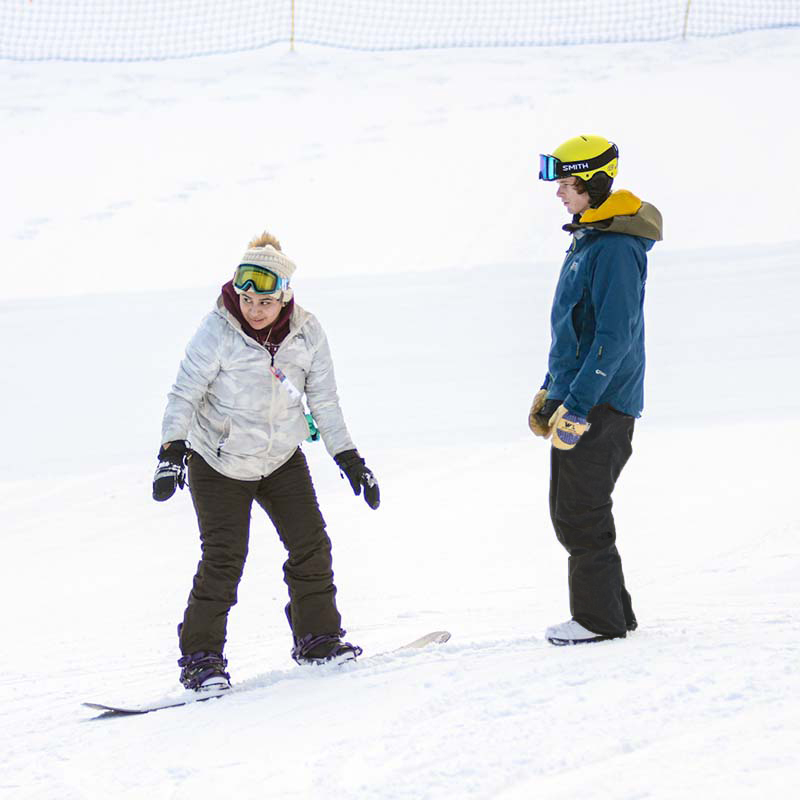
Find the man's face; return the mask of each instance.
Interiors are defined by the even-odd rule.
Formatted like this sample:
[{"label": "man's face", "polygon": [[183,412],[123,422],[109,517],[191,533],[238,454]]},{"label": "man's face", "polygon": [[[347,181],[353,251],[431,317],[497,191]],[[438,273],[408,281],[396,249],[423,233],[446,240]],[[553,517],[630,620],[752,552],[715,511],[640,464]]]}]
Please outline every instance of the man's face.
[{"label": "man's face", "polygon": [[558,188],[557,193],[557,197],[561,200],[571,215],[581,214],[590,207],[590,199],[588,193],[581,193],[578,191],[576,179],[572,177],[557,179]]}]

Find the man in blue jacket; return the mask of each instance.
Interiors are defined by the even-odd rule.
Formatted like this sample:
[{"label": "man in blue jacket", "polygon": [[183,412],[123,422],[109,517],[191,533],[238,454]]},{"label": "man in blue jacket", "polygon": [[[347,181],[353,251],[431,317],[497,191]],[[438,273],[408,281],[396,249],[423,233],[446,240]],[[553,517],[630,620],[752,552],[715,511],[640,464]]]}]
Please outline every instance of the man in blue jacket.
[{"label": "man in blue jacket", "polygon": [[634,420],[642,414],[645,361],[643,304],[647,269],[647,251],[662,238],[662,220],[657,209],[626,190],[610,191],[618,164],[618,147],[602,137],[586,135],[567,140],[550,155],[540,156],[540,179],[558,182],[557,195],[573,218],[564,228],[573,238],[560,272],[551,313],[552,336],[547,377],[536,394],[529,414],[529,426],[535,435],[551,440],[550,513],[557,537],[569,554],[568,576],[571,619],[547,629],[545,635],[553,645],[571,645],[625,637],[637,624],[618,554],[611,496],[618,477],[631,454]]}]

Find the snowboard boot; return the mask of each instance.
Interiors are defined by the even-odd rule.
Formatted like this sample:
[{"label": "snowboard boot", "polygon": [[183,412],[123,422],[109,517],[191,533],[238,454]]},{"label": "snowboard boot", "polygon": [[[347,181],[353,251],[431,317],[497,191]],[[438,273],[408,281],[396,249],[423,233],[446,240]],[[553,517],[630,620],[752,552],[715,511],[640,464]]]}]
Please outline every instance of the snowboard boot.
[{"label": "snowboard boot", "polygon": [[177,661],[181,669],[180,681],[186,689],[198,692],[219,692],[231,689],[230,676],[225,670],[228,661],[219,653],[207,651],[199,651],[183,657]]},{"label": "snowboard boot", "polygon": [[625,634],[618,636],[611,636],[598,634],[589,630],[573,619],[572,619],[558,625],[548,627],[545,632],[545,637],[549,643],[558,646],[574,645],[588,643],[592,643],[617,638],[624,638]]},{"label": "snowboard boot", "polygon": [[295,645],[291,653],[293,659],[300,665],[334,662],[340,663],[356,659],[363,651],[361,647],[342,641],[341,637],[345,635],[345,631],[341,630],[336,634],[308,634],[299,639],[295,638]]}]

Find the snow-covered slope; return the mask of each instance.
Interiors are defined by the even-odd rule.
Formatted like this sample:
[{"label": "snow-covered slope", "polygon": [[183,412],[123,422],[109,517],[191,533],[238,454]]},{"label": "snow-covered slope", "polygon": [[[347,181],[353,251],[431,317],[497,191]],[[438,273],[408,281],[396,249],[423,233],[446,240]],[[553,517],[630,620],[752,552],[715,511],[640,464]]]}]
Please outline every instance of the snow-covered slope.
[{"label": "snow-covered slope", "polygon": [[[331,791],[341,798],[786,798],[797,783],[800,517],[793,492],[800,427],[798,229],[791,211],[791,183],[768,160],[789,151],[798,119],[783,97],[799,62],[800,32],[783,30],[691,44],[366,55],[312,51],[263,53],[158,65],[2,65],[3,176],[10,176],[0,218],[3,278],[0,416],[4,421],[0,505],[3,510],[0,797],[18,800],[105,798],[308,798]],[[92,721],[81,700],[136,702],[178,689],[175,635],[199,551],[190,499],[185,491],[162,506],[149,498],[161,413],[184,346],[250,235],[268,225],[298,262],[297,299],[320,317],[331,338],[345,413],[355,439],[382,484],[383,503],[376,513],[354,498],[320,444],[306,448],[334,547],[334,564],[347,637],[376,655],[434,628],[453,631],[450,643],[426,651],[368,658],[339,668],[302,670],[289,661],[281,546],[262,514],[254,514],[250,557],[231,622],[227,655],[239,695],[128,720]],[[556,650],[541,639],[544,626],[566,618],[566,557],[552,534],[547,513],[548,448],[526,431],[527,407],[546,367],[549,304],[565,239],[552,189],[535,181],[536,154],[583,130],[606,134],[622,146],[620,185],[641,193],[664,211],[666,239],[652,251],[648,298],[648,404],[614,500],[620,548],[641,628],[625,641]]]}]

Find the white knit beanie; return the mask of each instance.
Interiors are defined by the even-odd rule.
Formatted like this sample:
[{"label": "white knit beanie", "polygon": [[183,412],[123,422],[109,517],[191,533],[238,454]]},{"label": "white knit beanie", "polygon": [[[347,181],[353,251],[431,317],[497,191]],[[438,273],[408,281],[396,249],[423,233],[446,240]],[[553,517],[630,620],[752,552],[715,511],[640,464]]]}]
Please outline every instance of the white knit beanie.
[{"label": "white knit beanie", "polygon": [[[239,264],[251,264],[264,267],[274,272],[289,282],[297,266],[279,250],[268,244],[264,246],[248,248],[240,260]],[[281,291],[280,300],[285,304],[293,297],[293,289],[289,287]]]}]

